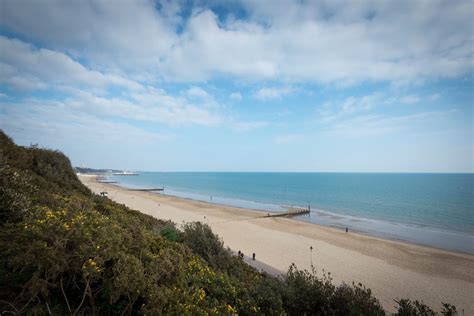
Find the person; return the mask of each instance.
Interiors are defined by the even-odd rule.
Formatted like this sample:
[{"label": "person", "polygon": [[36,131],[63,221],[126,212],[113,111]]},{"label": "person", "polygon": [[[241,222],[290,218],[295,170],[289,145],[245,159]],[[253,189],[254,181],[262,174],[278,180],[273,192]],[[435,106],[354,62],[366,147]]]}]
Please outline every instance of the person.
[{"label": "person", "polygon": [[255,253],[254,252],[252,257],[254,262],[255,260]]},{"label": "person", "polygon": [[346,234],[348,231],[348,227],[346,227],[345,231],[346,229]]}]

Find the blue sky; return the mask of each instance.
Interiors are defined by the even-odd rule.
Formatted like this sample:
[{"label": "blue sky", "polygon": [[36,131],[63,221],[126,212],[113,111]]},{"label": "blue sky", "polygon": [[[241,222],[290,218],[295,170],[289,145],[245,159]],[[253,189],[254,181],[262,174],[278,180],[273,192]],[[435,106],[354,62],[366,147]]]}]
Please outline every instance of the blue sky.
[{"label": "blue sky", "polygon": [[35,144],[64,151],[76,166],[137,170],[178,171],[284,171],[359,172],[473,172],[473,1],[359,1],[355,2],[323,1],[121,1],[5,1],[0,2],[0,127],[21,145]]}]

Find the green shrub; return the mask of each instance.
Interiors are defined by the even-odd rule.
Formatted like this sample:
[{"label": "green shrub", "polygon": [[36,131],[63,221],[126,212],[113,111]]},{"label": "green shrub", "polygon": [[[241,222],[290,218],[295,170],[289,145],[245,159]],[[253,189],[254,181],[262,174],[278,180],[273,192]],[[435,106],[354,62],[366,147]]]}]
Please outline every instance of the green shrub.
[{"label": "green shrub", "polygon": [[386,315],[380,303],[376,298],[372,296],[371,290],[367,288],[360,283],[357,284],[353,283],[351,285],[343,284],[337,287],[331,298],[331,308],[337,311],[337,314],[342,315]]},{"label": "green shrub", "polygon": [[180,233],[176,228],[174,225],[167,225],[162,228],[159,231],[160,236],[161,236],[170,241],[178,242],[180,239]]},{"label": "green shrub", "polygon": [[443,308],[442,309],[441,314],[447,316],[453,316],[458,315],[458,313],[456,308],[454,305],[447,303],[442,303]]},{"label": "green shrub", "polygon": [[337,287],[332,283],[332,279],[329,274],[323,274],[322,277],[318,277],[314,268],[310,271],[305,270],[303,271],[297,269],[295,265],[291,265],[287,273],[285,281],[285,292],[283,298],[283,305],[290,315],[384,315],[385,313],[378,300],[372,296],[370,289],[366,289],[362,284],[355,284],[349,285],[343,284]]},{"label": "green shrub", "polygon": [[200,256],[213,267],[216,268],[222,267],[231,257],[230,251],[226,250],[223,246],[223,242],[213,233],[209,226],[200,222],[191,222],[193,223],[188,223],[183,226],[183,232],[182,236],[184,244],[191,248],[194,252]]},{"label": "green shrub", "polygon": [[314,270],[310,272],[306,270],[298,270],[294,264],[290,266],[285,279],[286,290],[283,299],[284,309],[290,311],[294,315],[314,314],[317,313],[322,314],[329,313],[330,299],[331,294],[334,292],[335,288],[330,277],[324,275],[322,279],[317,277]]},{"label": "green shrub", "polygon": [[[421,301],[415,300],[414,301],[407,299],[402,299],[398,301],[394,301],[397,303],[398,307],[396,315],[403,316],[426,316],[439,315],[428,306]],[[455,306],[448,303],[442,303],[442,307],[441,314],[447,316],[453,316],[458,315],[457,310]]]},{"label": "green shrub", "polygon": [[418,300],[412,301],[408,299],[402,299],[396,302],[398,305],[397,315],[402,316],[432,316],[437,315],[430,307],[419,301]]},{"label": "green shrub", "polygon": [[31,204],[31,196],[35,191],[35,187],[31,183],[31,178],[28,174],[21,170],[17,171],[13,169],[2,161],[2,155],[0,151],[0,223],[15,222],[21,221],[27,210]]}]

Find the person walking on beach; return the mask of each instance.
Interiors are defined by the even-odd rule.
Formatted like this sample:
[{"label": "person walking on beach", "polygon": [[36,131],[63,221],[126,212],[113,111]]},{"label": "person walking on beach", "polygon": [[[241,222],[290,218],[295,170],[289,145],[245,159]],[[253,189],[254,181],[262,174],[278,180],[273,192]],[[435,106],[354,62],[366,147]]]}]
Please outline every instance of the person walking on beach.
[{"label": "person walking on beach", "polygon": [[255,253],[254,252],[252,257],[254,262],[255,260]]},{"label": "person walking on beach", "polygon": [[348,227],[346,227],[345,231],[346,229],[346,234],[348,231]]}]

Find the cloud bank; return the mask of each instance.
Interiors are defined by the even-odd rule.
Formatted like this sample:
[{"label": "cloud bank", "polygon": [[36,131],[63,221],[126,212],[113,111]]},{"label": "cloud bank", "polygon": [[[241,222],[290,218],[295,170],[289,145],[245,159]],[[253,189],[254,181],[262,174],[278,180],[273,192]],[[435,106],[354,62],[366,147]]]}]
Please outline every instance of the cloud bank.
[{"label": "cloud bank", "polygon": [[[472,72],[472,44],[473,34],[471,21],[473,5],[470,1],[439,1],[427,2],[399,1],[395,2],[363,1],[349,4],[337,1],[248,1],[236,2],[246,14],[243,18],[213,10],[205,5],[192,7],[163,0],[156,5],[151,1],[102,1],[65,3],[61,1],[48,0],[43,2],[33,1],[6,1],[2,3],[2,25],[12,31],[45,46],[65,52],[71,56],[89,60],[94,67],[132,71],[137,78],[159,78],[165,80],[202,82],[221,75],[251,79],[264,79],[320,82],[324,83],[340,81],[351,83],[369,80],[409,81],[458,76]],[[183,15],[187,11],[191,12],[189,16]]]}]

